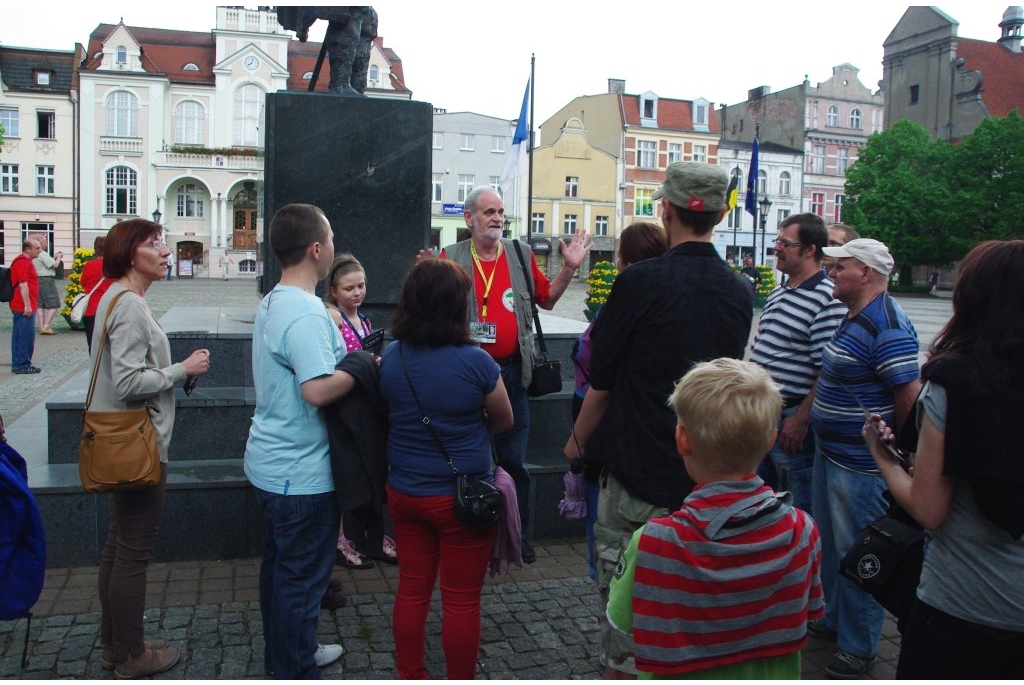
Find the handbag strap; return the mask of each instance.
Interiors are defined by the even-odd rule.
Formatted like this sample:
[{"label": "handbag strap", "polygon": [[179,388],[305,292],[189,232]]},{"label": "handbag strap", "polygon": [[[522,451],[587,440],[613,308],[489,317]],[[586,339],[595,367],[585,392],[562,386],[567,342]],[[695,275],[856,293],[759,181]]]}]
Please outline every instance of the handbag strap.
[{"label": "handbag strap", "polygon": [[425,413],[414,386],[405,361],[403,351],[405,346],[400,343],[397,352],[401,364],[407,381],[420,414],[421,414],[421,421],[426,427],[432,436],[448,463],[454,475],[458,477],[459,473],[444,445],[434,428],[430,419]]},{"label": "handbag strap", "polygon": [[86,296],[87,298],[91,296],[96,290],[106,279],[102,277],[101,278],[94,286]]},{"label": "handbag strap", "polygon": [[92,372],[86,401],[85,410],[88,411],[92,400],[105,341],[107,338],[107,324],[110,316],[119,299],[129,291],[127,289],[116,295],[112,301],[104,319],[101,335],[99,341],[99,345],[96,357],[93,364]]},{"label": "handbag strap", "polygon": [[547,352],[543,334],[540,322],[538,308],[535,301],[534,293],[532,283],[532,273],[528,271],[522,251],[518,240],[513,239],[512,242],[522,268],[530,297],[531,307],[537,334],[537,339],[541,355],[546,358]]}]

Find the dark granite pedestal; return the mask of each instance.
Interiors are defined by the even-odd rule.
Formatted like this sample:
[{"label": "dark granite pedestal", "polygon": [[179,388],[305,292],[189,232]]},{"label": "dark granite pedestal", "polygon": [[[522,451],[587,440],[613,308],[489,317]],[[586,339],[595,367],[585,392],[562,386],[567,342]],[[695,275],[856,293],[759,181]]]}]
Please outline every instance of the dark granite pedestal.
[{"label": "dark granite pedestal", "polygon": [[[278,92],[266,95],[266,180],[264,188],[265,231],[269,231],[271,218],[280,207],[290,203],[310,203],[323,209],[334,230],[335,252],[352,252],[364,265],[369,286],[362,310],[379,326],[390,320],[405,276],[414,263],[417,252],[429,244],[432,112],[430,103],[370,98],[353,98],[321,93]],[[266,250],[262,290],[266,294],[280,279],[280,265],[271,250]]]},{"label": "dark granite pedestal", "polygon": [[[175,424],[168,469],[168,488],[156,555],[159,561],[238,558],[260,554],[262,535],[261,515],[243,471],[244,448],[255,407],[255,395],[251,378],[252,310],[248,308],[177,307],[160,319],[177,360],[199,347],[214,350],[215,365],[189,398],[177,388]],[[78,442],[89,376],[85,370],[59,388],[45,403],[47,440],[26,445],[22,452],[29,462],[30,485],[39,500],[48,542],[48,567],[96,565],[108,523],[107,496],[82,492],[77,469]],[[572,368],[568,352],[585,324],[541,314],[549,353],[563,361],[563,392],[531,400],[531,427],[527,460],[533,478],[531,540],[583,535],[583,522],[567,522],[557,514],[557,505],[562,496],[565,462],[561,452],[571,427]]]}]

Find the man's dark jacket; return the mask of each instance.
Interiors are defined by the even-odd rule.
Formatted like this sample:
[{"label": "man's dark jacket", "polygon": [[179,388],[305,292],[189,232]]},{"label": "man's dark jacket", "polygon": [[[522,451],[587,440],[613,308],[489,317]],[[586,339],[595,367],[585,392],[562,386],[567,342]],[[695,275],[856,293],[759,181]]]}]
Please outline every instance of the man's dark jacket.
[{"label": "man's dark jacket", "polygon": [[377,363],[369,353],[361,350],[347,353],[337,368],[352,375],[356,382],[354,388],[345,396],[323,408],[327,426],[335,493],[342,511],[351,511],[370,503],[376,512],[381,512],[386,501],[385,488],[388,472],[386,455],[387,435],[387,405],[380,391]]}]

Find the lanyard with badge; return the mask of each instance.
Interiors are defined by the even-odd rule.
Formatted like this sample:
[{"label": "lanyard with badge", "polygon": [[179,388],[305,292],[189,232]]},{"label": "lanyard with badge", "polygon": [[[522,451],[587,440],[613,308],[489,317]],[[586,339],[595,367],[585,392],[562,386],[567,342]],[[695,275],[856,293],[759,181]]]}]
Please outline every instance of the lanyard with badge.
[{"label": "lanyard with badge", "polygon": [[488,310],[489,295],[492,287],[495,273],[498,267],[498,261],[502,253],[502,243],[499,242],[493,268],[489,276],[485,274],[474,243],[470,240],[470,250],[475,267],[480,275],[484,286],[479,322],[470,322],[470,335],[473,340],[482,344],[492,344],[497,342],[496,329],[496,323],[486,321]]}]

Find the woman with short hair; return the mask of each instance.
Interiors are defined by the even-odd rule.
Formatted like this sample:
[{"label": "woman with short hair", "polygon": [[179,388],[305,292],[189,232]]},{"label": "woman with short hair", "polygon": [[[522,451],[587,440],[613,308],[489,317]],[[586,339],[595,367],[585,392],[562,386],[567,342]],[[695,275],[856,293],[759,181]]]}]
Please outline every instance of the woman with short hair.
[{"label": "woman with short hair", "polygon": [[90,411],[114,411],[132,409],[148,405],[160,453],[161,477],[158,485],[109,494],[109,527],[98,570],[98,589],[102,612],[101,620],[102,668],[113,670],[118,678],[136,678],[166,671],[177,663],[180,651],[162,641],[145,642],[143,622],[146,596],[146,572],[154,551],[167,482],[167,458],[175,412],[174,387],[188,377],[206,374],[210,367],[210,351],[200,348],[180,363],[172,363],[169,342],[144,298],[151,283],[164,277],[169,249],[162,239],[161,225],[141,218],[117,223],[107,234],[103,264],[103,277],[114,280],[95,311],[99,331],[92,363],[98,367]]},{"label": "woman with short hair", "polygon": [[[429,679],[424,657],[427,613],[439,572],[443,618],[441,635],[448,679],[474,679],[481,632],[480,595],[496,528],[474,528],[456,518],[453,508],[455,478],[444,452],[460,473],[489,482],[494,481],[490,435],[509,429],[513,422],[512,410],[497,362],[470,339],[467,313],[471,279],[456,262],[427,258],[415,265],[404,283],[391,330],[396,341],[384,350],[380,366],[380,387],[389,407],[387,499],[397,545],[402,552],[399,558],[399,581],[393,610],[393,628],[398,676],[403,679]],[[427,415],[445,450],[440,449],[422,420]]]}]

